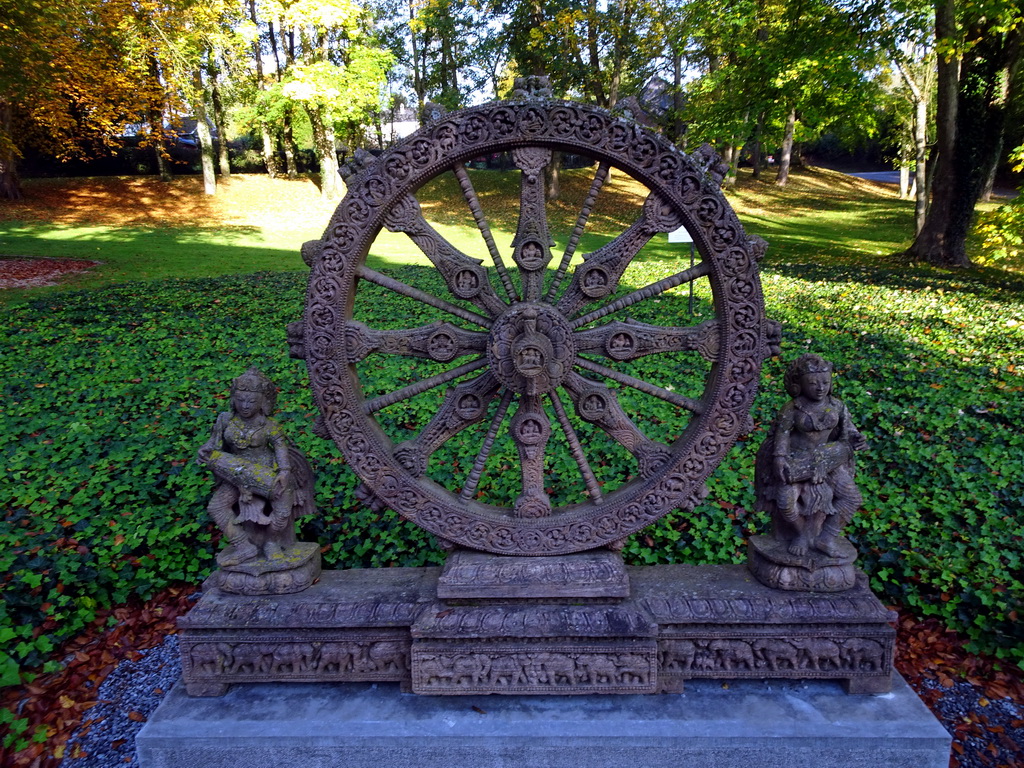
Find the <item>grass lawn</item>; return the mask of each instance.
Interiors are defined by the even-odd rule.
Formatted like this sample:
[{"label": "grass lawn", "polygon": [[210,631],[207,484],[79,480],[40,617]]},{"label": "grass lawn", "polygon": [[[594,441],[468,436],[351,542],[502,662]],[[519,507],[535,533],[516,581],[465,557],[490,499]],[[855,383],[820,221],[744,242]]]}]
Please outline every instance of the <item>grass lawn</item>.
[{"label": "grass lawn", "polygon": [[[212,197],[203,195],[198,177],[181,177],[166,185],[150,177],[26,180],[24,201],[0,207],[0,259],[32,257],[94,259],[102,264],[86,273],[67,277],[59,287],[0,290],[0,303],[16,303],[57,290],[95,287],[133,280],[155,280],[173,277],[199,277],[303,269],[298,247],[305,241],[320,237],[334,207],[323,204],[311,179],[273,180],[257,175],[235,175]],[[765,266],[801,264],[814,265],[890,266],[889,255],[908,246],[912,232],[912,202],[899,199],[892,187],[812,167],[795,173],[786,190],[741,174],[739,187],[727,194],[748,231],[762,236],[771,243]],[[427,218],[455,245],[469,254],[480,254],[484,247],[454,177],[440,177],[418,193]],[[614,174],[601,195],[578,252],[585,253],[595,248],[632,221],[643,189],[622,174]],[[509,243],[515,230],[518,193],[510,175],[495,171],[470,171],[499,245]],[[560,249],[565,245],[591,181],[589,168],[564,172],[562,198],[551,206],[551,229]],[[370,265],[430,263],[405,237],[384,231],[371,252]],[[677,256],[680,249],[656,237],[639,258],[656,260]],[[997,270],[978,269],[975,276],[996,283],[1006,277]]]}]

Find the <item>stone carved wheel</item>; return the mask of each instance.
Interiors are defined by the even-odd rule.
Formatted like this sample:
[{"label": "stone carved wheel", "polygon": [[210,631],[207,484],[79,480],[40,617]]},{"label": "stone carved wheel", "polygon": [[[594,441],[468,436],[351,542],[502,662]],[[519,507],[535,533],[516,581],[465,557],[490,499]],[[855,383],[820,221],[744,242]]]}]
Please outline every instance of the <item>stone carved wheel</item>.
[{"label": "stone carved wheel", "polygon": [[[764,313],[756,262],[765,248],[762,240],[748,238],[707,168],[717,162],[712,153],[684,154],[656,134],[597,109],[565,101],[527,100],[495,103],[440,117],[348,177],[348,190],[322,239],[306,245],[304,255],[312,267],[303,326],[303,348],[320,417],[318,431],[331,437],[368,488],[370,498],[447,541],[478,550],[521,556],[558,555],[616,544],[675,508],[692,509],[707,493],[705,481],[737,438],[750,429],[749,410],[773,334]],[[519,221],[510,254],[497,245],[465,165],[471,158],[510,151],[521,177]],[[596,160],[596,172],[563,254],[553,254],[542,173],[555,149]],[[635,222],[571,270],[569,265],[611,167],[636,179],[650,191]],[[426,221],[413,193],[428,181],[453,173],[481,235],[480,251],[494,269],[461,252]],[[625,269],[652,237],[682,227],[691,233],[701,260],[694,266],[635,290],[615,292]],[[406,234],[436,267],[449,295],[410,285],[365,266],[370,247],[383,228]],[[623,311],[685,283],[706,278],[713,298],[714,318],[690,327],[661,326],[633,321]],[[401,331],[371,329],[353,317],[356,293],[369,282],[435,311],[437,321]],[[681,350],[710,362],[699,399],[676,394],[669,382],[644,380],[617,369],[622,362]],[[367,398],[358,364],[370,355],[412,356],[444,364],[443,371],[384,394]],[[514,502],[503,506],[481,502],[478,488],[498,432],[511,434],[518,456],[519,490]],[[647,437],[619,402],[616,385],[669,402],[685,426],[669,445]],[[633,478],[606,494],[591,467],[573,419],[632,454]],[[376,420],[381,411],[445,384],[451,385],[433,416],[408,439],[393,441]],[[556,433],[576,464],[583,501],[558,507],[545,490],[545,461]],[[431,455],[453,438],[462,442],[467,468],[460,487],[447,488],[427,475]]]}]

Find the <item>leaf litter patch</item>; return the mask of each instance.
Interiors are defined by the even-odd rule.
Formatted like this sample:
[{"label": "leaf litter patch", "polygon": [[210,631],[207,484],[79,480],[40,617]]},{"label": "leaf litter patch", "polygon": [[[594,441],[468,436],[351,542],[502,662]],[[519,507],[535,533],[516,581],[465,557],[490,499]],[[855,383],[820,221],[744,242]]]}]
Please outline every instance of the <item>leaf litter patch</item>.
[{"label": "leaf litter patch", "polygon": [[86,272],[101,263],[96,261],[76,259],[38,258],[0,258],[0,289],[25,288],[56,285],[60,279],[68,275]]}]

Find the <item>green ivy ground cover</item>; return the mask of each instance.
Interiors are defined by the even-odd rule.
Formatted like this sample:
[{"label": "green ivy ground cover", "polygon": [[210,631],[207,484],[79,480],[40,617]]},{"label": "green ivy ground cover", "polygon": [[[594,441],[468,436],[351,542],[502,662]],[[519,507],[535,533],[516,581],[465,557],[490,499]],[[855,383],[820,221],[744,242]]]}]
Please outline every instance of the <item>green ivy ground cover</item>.
[{"label": "green ivy ground cover", "polygon": [[[322,543],[326,567],[424,565],[442,559],[428,535],[390,513],[374,514],[355,502],[356,480],[333,445],[311,434],[313,408],[302,363],[288,359],[283,326],[301,315],[306,274],[281,272],[220,278],[134,283],[88,291],[51,294],[9,310],[0,334],[0,570],[5,600],[0,608],[0,682],[10,684],[91,621],[97,608],[153,593],[170,582],[198,582],[210,572],[217,543],[204,509],[213,481],[192,460],[226,400],[229,381],[251,364],[259,365],[280,387],[279,419],[318,472],[318,516],[302,521],[302,537]],[[673,514],[633,537],[625,551],[631,562],[742,562],[744,537],[767,526],[753,511],[753,457],[768,421],[785,399],[781,384],[785,363],[810,349],[835,361],[838,389],[871,445],[858,461],[865,508],[849,529],[874,588],[888,601],[909,606],[919,615],[936,615],[973,638],[976,648],[1024,665],[1022,550],[1024,546],[1024,292],[1019,285],[987,285],[968,277],[864,267],[777,265],[763,274],[769,314],[785,323],[783,358],[767,361],[754,415],[759,429],[734,449],[713,477],[707,501],[691,514]],[[363,320],[374,327],[410,327],[436,318],[414,302],[370,289],[357,300]],[[672,324],[697,323],[708,310],[707,297],[698,291],[692,320],[684,287],[631,310],[636,319]],[[661,384],[668,375],[683,394],[698,394],[704,371],[683,356],[637,364],[634,372]],[[420,426],[444,394],[437,390],[381,412],[385,427],[396,439]],[[373,357],[366,372],[380,391],[390,391],[428,372],[423,361]],[[461,482],[478,444],[469,434],[436,454],[430,473],[441,482]],[[622,390],[628,412],[642,414],[643,427],[656,437],[672,438],[675,413],[663,403]],[[594,466],[610,488],[629,477],[630,459],[583,433]],[[496,501],[515,493],[514,449],[499,440],[486,471]],[[639,260],[624,279],[626,291],[674,272],[680,265],[661,259]],[[552,491],[570,501],[575,470],[565,454],[549,463]],[[428,287],[437,276],[423,267],[405,266],[390,271],[408,283]]]}]

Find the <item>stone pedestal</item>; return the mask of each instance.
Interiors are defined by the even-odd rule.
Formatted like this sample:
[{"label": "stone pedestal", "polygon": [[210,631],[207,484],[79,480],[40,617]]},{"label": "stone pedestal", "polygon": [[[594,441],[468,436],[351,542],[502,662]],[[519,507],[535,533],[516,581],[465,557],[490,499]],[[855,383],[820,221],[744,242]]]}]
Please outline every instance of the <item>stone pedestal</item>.
[{"label": "stone pedestal", "polygon": [[889,690],[894,646],[893,615],[871,593],[862,574],[853,588],[839,593],[784,592],[761,585],[744,566],[698,566],[670,565],[627,569],[630,598],[569,596],[527,599],[438,599],[439,568],[326,571],[317,584],[298,594],[243,597],[211,588],[179,623],[185,683],[190,695],[222,696],[233,683],[392,681],[423,694],[555,694],[680,692],[686,679],[829,679],[842,681],[851,693],[879,693]]},{"label": "stone pedestal", "polygon": [[135,739],[141,768],[379,768],[390,766],[425,768],[530,766],[534,768],[619,768],[623,766],[732,768],[947,768],[951,738],[904,682],[896,676],[892,692],[881,696],[846,697],[835,682],[694,681],[684,694],[663,696],[499,697],[430,697],[401,694],[396,684],[262,684],[239,686],[222,699],[192,699],[177,685]]},{"label": "stone pedestal", "polygon": [[630,593],[628,574],[620,554],[607,550],[595,550],[563,556],[541,557],[510,557],[457,549],[448,556],[438,581],[437,595],[441,600],[563,598],[627,598]]}]

